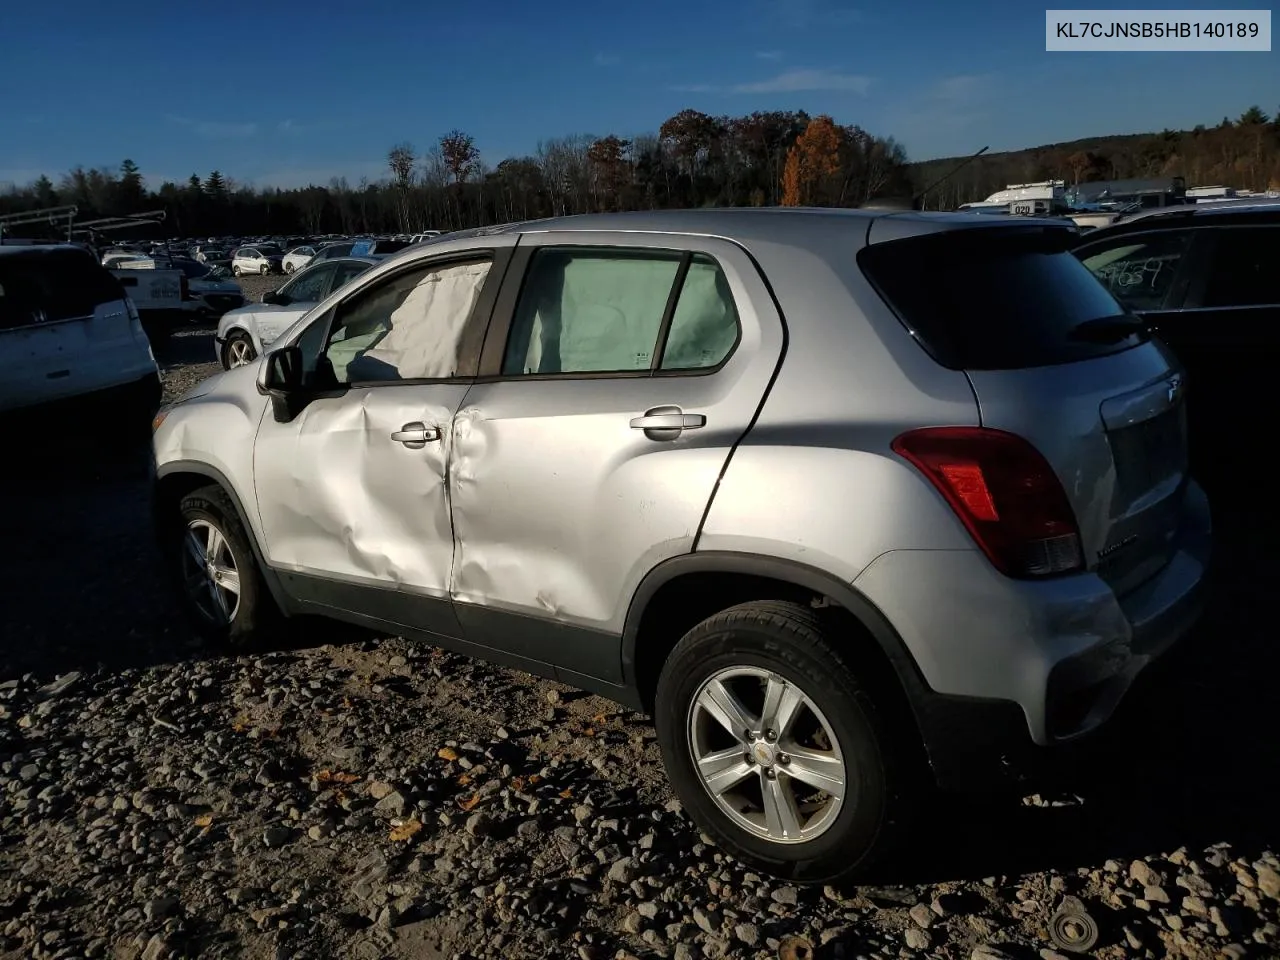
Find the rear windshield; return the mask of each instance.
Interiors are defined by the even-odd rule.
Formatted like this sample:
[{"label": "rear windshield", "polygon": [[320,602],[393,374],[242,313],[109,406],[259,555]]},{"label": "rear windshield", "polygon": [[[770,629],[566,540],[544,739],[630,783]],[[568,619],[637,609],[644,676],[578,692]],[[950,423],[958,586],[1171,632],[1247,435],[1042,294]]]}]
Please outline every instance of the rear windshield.
[{"label": "rear windshield", "polygon": [[873,244],[861,250],[858,259],[861,269],[921,345],[939,363],[951,369],[998,370],[1051,365],[1084,360],[1128,349],[1143,341],[1143,336],[1081,337],[1073,334],[1085,321],[1124,318],[1131,316],[1067,249],[1075,234],[1062,229],[1012,228],[959,230]]},{"label": "rear windshield", "polygon": [[41,322],[51,322],[91,316],[99,304],[122,301],[126,296],[116,279],[89,254],[81,250],[57,248],[0,255],[0,329],[11,329]]}]

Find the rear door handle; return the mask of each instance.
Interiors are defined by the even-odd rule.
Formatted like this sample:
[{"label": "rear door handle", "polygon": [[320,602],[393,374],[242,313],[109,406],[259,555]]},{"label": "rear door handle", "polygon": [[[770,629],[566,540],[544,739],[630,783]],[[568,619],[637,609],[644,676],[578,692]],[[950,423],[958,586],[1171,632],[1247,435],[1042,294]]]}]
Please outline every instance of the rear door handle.
[{"label": "rear door handle", "polygon": [[391,433],[391,439],[401,443],[411,449],[420,449],[425,447],[427,442],[438,441],[440,437],[440,430],[435,427],[429,427],[421,422],[406,423],[400,430]]},{"label": "rear door handle", "polygon": [[698,414],[685,414],[678,405],[664,405],[648,409],[644,415],[630,419],[630,428],[643,430],[649,439],[658,440],[676,439],[683,430],[703,427],[706,423],[706,416]]}]

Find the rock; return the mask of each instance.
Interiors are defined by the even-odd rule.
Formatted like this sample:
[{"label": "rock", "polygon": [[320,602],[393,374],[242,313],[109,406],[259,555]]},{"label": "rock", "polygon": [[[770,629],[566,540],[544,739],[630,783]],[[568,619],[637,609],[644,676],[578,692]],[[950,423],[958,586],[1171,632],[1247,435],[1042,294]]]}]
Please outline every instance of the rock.
[{"label": "rock", "polygon": [[1204,898],[1214,898],[1214,888],[1203,876],[1192,873],[1184,873],[1177,877],[1176,884],[1189,892],[1190,894]]},{"label": "rock", "polygon": [[935,917],[934,911],[930,906],[923,904],[918,904],[909,909],[909,915],[914,922],[922,929],[928,929],[934,921]]},{"label": "rock", "polygon": [[1044,960],[1070,960],[1072,959],[1055,950],[1048,948],[1042,948],[1039,952],[1039,956]]},{"label": "rock", "polygon": [[795,887],[787,886],[775,889],[771,894],[771,899],[776,903],[788,906],[796,906],[798,902],[798,892]]},{"label": "rock", "polygon": [[645,919],[638,911],[633,911],[624,918],[622,923],[622,927],[625,932],[635,935],[640,933],[644,926]]},{"label": "rock", "polygon": [[1188,896],[1183,898],[1181,906],[1183,913],[1198,917],[1207,917],[1208,911],[1207,906],[1202,898],[1195,896]]},{"label": "rock", "polygon": [[470,816],[466,822],[465,827],[466,832],[470,835],[477,838],[488,836],[492,831],[493,822],[489,816],[482,812],[476,812]]},{"label": "rock", "polygon": [[734,935],[737,940],[750,947],[754,947],[758,945],[760,941],[760,932],[758,927],[754,923],[745,922],[736,924],[734,928]]},{"label": "rock", "polygon": [[713,910],[709,911],[695,905],[692,914],[694,922],[700,929],[709,934],[717,934],[720,930],[723,923],[723,919],[718,912]]},{"label": "rock", "polygon": [[580,824],[585,824],[589,822],[594,815],[594,809],[591,805],[585,804],[580,804],[575,807],[573,814],[575,821]]},{"label": "rock", "polygon": [[175,896],[154,898],[143,905],[143,913],[147,920],[158,920],[170,916],[177,908],[179,901]]},{"label": "rock", "polygon": [[396,791],[395,788],[390,784],[382,781],[374,781],[369,784],[368,792],[369,796],[376,801],[379,801]]},{"label": "rock", "polygon": [[377,813],[388,816],[403,816],[408,806],[406,798],[399,792],[394,790],[384,795],[376,804],[374,809]]},{"label": "rock", "polygon": [[970,960],[1014,960],[1013,956],[998,946],[992,944],[976,945],[970,955]]},{"label": "rock", "polygon": [[636,909],[641,916],[647,919],[653,919],[657,917],[659,910],[658,905],[652,901],[647,901],[639,904]]},{"label": "rock", "polygon": [[624,857],[614,862],[609,869],[608,878],[616,883],[629,884],[639,876],[639,871],[633,859],[629,857]]},{"label": "rock", "polygon": [[1162,875],[1143,860],[1135,860],[1130,864],[1129,877],[1142,887],[1155,886],[1161,886],[1165,880]]},{"label": "rock", "polygon": [[916,927],[912,927],[907,930],[904,935],[904,940],[907,947],[913,950],[926,950],[930,945],[930,935],[926,930]]},{"label": "rock", "polygon": [[1156,903],[1167,904],[1171,902],[1169,896],[1161,886],[1149,886],[1144,888],[1143,899],[1151,903]]},{"label": "rock", "polygon": [[1270,866],[1263,864],[1257,864],[1255,868],[1257,888],[1265,895],[1276,900],[1280,900],[1280,874]]},{"label": "rock", "polygon": [[274,825],[265,829],[262,835],[262,840],[264,845],[269,848],[277,848],[283,846],[288,843],[292,836],[292,829],[283,825]]},{"label": "rock", "polygon": [[158,933],[149,940],[140,956],[140,960],[163,960],[171,955],[171,949],[169,943],[162,937]]}]

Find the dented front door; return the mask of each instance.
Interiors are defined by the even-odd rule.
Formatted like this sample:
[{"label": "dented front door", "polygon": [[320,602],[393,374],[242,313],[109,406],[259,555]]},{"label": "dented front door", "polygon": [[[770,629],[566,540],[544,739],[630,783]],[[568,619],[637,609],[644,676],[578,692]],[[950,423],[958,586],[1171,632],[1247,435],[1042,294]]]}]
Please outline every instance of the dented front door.
[{"label": "dented front door", "polygon": [[458,625],[447,597],[454,549],[444,474],[452,443],[452,418],[468,388],[464,383],[390,385],[354,388],[343,396],[315,400],[291,423],[277,423],[268,412],[260,428],[255,453],[255,473],[267,563],[287,574],[291,591],[309,601],[455,637]]}]

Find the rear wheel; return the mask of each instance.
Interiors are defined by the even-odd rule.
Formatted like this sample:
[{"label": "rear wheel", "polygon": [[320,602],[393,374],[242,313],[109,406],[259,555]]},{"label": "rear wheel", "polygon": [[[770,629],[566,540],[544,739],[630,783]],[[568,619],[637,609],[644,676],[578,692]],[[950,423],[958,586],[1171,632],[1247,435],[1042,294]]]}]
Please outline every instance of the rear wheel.
[{"label": "rear wheel", "polygon": [[727,851],[748,865],[799,882],[828,882],[864,871],[887,854],[918,799],[910,745],[904,747],[873,693],[862,684],[839,651],[830,627],[815,610],[793,603],[761,601],[734,606],[700,623],[681,640],[665,663],[658,684],[654,720],[668,775],[691,817]]},{"label": "rear wheel", "polygon": [[241,268],[237,264],[233,264],[232,269],[233,275],[239,278],[242,274]]},{"label": "rear wheel", "polygon": [[260,274],[263,276],[267,276],[270,272],[270,268],[269,264],[263,264],[260,269]]},{"label": "rear wheel", "polygon": [[230,369],[251,363],[257,356],[251,337],[243,331],[234,331],[228,337],[223,349],[223,364],[225,369]]},{"label": "rear wheel", "polygon": [[248,646],[278,614],[260,573],[246,533],[233,505],[221,487],[212,485],[197,490],[182,498],[178,506],[178,519],[170,527],[168,546],[178,574],[184,607],[195,628],[209,639],[234,646]]},{"label": "rear wheel", "polygon": [[284,272],[291,275],[295,268],[292,262],[286,262],[284,265]]}]

